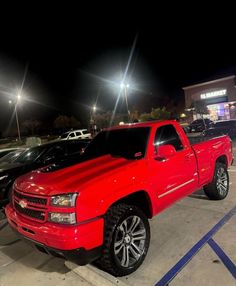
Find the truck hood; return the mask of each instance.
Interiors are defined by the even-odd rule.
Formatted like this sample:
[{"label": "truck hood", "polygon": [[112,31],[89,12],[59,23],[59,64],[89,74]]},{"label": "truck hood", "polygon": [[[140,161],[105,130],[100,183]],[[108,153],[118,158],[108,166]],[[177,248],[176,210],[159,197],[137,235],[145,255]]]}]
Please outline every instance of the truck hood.
[{"label": "truck hood", "polygon": [[16,189],[20,191],[30,193],[36,195],[45,195],[50,196],[58,194],[70,193],[83,191],[85,189],[93,187],[96,190],[95,184],[103,184],[104,187],[109,180],[119,180],[119,177],[125,175],[128,179],[133,173],[133,166],[142,160],[128,160],[124,158],[115,158],[109,155],[108,155],[89,160],[70,166],[60,169],[55,164],[29,173],[17,179],[15,185]]}]

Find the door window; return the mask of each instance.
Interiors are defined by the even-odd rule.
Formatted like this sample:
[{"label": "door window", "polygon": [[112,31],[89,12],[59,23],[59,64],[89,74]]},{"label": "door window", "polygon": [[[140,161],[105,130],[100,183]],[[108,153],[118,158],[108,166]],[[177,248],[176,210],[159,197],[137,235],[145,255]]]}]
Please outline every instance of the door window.
[{"label": "door window", "polygon": [[159,147],[157,146],[166,145],[172,145],[176,150],[177,151],[183,150],[183,145],[177,132],[173,125],[169,124],[170,125],[165,125],[158,128],[155,135],[154,146]]},{"label": "door window", "polygon": [[65,151],[64,146],[58,145],[52,147],[43,155],[42,160],[42,161],[46,161],[49,162],[53,160],[58,159],[64,156],[65,155]]},{"label": "door window", "polygon": [[70,138],[74,138],[75,137],[75,133],[74,132],[69,135]]}]

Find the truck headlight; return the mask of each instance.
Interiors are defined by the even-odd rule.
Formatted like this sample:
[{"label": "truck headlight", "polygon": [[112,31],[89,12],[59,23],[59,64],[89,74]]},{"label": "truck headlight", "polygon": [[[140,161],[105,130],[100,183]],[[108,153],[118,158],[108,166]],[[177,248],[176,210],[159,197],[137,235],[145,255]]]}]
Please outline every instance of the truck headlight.
[{"label": "truck headlight", "polygon": [[75,224],[76,222],[76,217],[75,213],[60,213],[53,212],[49,213],[49,215],[48,220],[52,222],[63,224]]},{"label": "truck headlight", "polygon": [[74,193],[72,194],[68,194],[53,196],[51,199],[51,206],[62,207],[74,207],[75,205],[77,194],[78,193]]}]

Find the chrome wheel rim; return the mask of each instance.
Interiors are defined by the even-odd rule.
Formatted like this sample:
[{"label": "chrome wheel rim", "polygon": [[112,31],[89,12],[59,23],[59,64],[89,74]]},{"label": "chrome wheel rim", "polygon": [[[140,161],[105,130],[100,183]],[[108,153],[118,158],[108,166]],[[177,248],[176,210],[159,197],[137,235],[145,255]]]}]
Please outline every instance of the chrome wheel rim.
[{"label": "chrome wheel rim", "polygon": [[224,168],[219,168],[217,172],[217,177],[216,186],[218,191],[221,196],[225,196],[227,194],[228,190],[228,180],[227,173],[226,173]]},{"label": "chrome wheel rim", "polygon": [[146,230],[143,222],[140,217],[136,216],[130,216],[123,221],[117,228],[115,233],[114,248],[114,253],[116,258],[121,266],[126,268],[134,266],[140,259],[143,255],[145,248],[146,234]]}]

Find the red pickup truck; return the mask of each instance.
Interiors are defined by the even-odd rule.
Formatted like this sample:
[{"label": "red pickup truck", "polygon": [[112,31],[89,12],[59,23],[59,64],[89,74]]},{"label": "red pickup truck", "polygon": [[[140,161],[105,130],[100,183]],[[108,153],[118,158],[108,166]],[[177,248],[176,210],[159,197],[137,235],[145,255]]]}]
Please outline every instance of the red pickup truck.
[{"label": "red pickup truck", "polygon": [[203,187],[207,196],[211,199],[220,200],[226,198],[229,188],[229,178],[227,170],[233,160],[232,145],[228,136],[223,136],[200,142],[191,145],[182,128],[176,121],[160,121],[125,125],[105,130],[99,133],[87,147],[79,159],[69,162],[50,165],[18,178],[14,184],[12,201],[5,209],[9,223],[17,232],[30,241],[41,251],[76,261],[81,265],[96,260],[103,269],[116,276],[121,276],[129,274],[136,270],[142,263],[147,253],[150,239],[150,230],[148,220],[178,200]]}]

